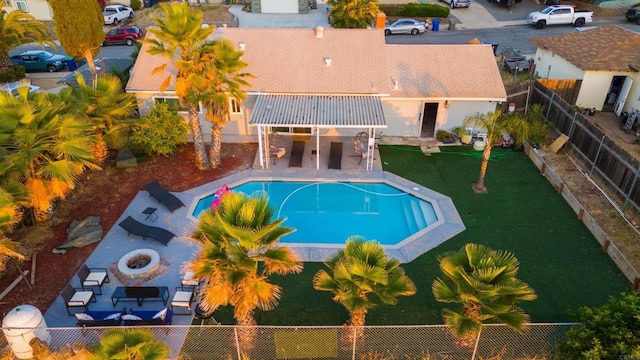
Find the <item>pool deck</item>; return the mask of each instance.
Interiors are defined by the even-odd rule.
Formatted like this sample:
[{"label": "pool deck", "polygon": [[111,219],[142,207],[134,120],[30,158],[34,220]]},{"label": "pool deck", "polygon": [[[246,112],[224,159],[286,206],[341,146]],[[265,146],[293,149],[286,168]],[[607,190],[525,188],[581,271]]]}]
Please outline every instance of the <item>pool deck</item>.
[{"label": "pool deck", "polygon": [[[140,191],[86,261],[87,267],[108,268],[110,281],[102,286],[102,295],[96,295],[97,302],[89,305],[91,311],[123,310],[160,310],[165,307],[162,302],[145,302],[139,307],[135,301],[119,303],[114,307],[111,302],[111,295],[117,286],[168,286],[170,291],[169,304],[180,282],[182,265],[194,257],[200,248],[200,244],[188,238],[195,227],[195,220],[191,215],[199,199],[214,192],[226,184],[231,187],[248,181],[283,180],[308,181],[383,182],[437,205],[437,213],[440,223],[415,234],[398,245],[385,247],[389,255],[404,262],[410,261],[464,230],[464,225],[450,198],[390,173],[383,171],[378,151],[376,151],[373,171],[365,171],[365,161],[359,162],[360,158],[353,156],[353,146],[346,146],[351,139],[345,139],[342,161],[342,170],[327,169],[330,142],[336,140],[332,138],[323,138],[320,149],[321,167],[317,170],[308,145],[300,168],[289,168],[286,156],[276,161],[276,166],[270,169],[260,169],[258,155],[252,169],[244,170],[210,183],[179,193],[173,193],[186,205],[172,213],[154,199],[145,191]],[[162,259],[160,269],[151,277],[138,280],[126,280],[116,275],[115,263],[126,253],[139,248],[150,248],[159,252]],[[133,235],[128,236],[126,231],[117,224],[128,216],[148,225],[162,227],[178,235],[165,246],[156,241]],[[60,295],[45,314],[45,320],[50,327],[76,327],[76,317],[68,315],[63,301]],[[339,249],[334,246],[295,247],[294,251],[305,261],[323,261]],[[190,325],[193,317],[189,315],[174,315],[172,325]],[[158,219],[153,222],[142,213],[148,207],[156,207]],[[78,279],[75,275],[70,284],[76,288],[81,287]]]}]

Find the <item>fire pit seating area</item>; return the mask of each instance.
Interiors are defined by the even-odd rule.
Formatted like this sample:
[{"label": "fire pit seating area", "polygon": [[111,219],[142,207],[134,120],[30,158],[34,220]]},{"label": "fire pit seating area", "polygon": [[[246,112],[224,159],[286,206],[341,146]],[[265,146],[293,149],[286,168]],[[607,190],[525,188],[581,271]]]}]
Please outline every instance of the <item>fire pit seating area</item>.
[{"label": "fire pit seating area", "polygon": [[169,298],[169,289],[165,286],[151,286],[147,287],[127,286],[120,286],[116,288],[111,297],[113,306],[115,307],[119,301],[137,301],[139,307],[146,301],[162,301],[166,305]]}]

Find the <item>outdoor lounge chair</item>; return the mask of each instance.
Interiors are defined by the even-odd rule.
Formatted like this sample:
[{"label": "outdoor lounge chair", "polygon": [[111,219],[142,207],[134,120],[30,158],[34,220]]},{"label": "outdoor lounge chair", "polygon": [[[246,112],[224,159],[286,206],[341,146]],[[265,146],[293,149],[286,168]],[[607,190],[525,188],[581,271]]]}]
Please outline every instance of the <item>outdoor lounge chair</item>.
[{"label": "outdoor lounge chair", "polygon": [[77,274],[78,278],[79,278],[82,289],[89,288],[97,287],[98,292],[94,292],[98,295],[102,294],[101,289],[102,283],[109,283],[110,281],[107,270],[106,268],[90,268],[85,264],[83,264]]},{"label": "outdoor lounge chair", "polygon": [[61,295],[63,299],[69,315],[71,316],[70,308],[75,307],[80,307],[84,308],[84,312],[89,311],[88,306],[90,302],[97,302],[96,298],[92,290],[88,290],[74,289],[71,285],[67,284],[63,290]]},{"label": "outdoor lounge chair", "polygon": [[343,144],[342,142],[331,142],[330,152],[329,157],[329,161],[328,168],[331,169],[336,169],[340,170],[341,168]]},{"label": "outdoor lounge chair", "polygon": [[176,236],[176,235],[169,231],[160,227],[150,226],[139,222],[130,216],[121,221],[118,225],[128,232],[126,234],[134,234],[140,236],[144,239],[151,238],[160,242],[166,246],[171,239]]},{"label": "outdoor lounge chair", "polygon": [[145,185],[145,189],[149,192],[151,196],[164,205],[172,212],[186,205],[174,195],[170,193],[163,188],[157,180]]},{"label": "outdoor lounge chair", "polygon": [[304,153],[305,143],[304,141],[293,141],[292,149],[291,152],[290,156],[289,167],[301,167]]}]

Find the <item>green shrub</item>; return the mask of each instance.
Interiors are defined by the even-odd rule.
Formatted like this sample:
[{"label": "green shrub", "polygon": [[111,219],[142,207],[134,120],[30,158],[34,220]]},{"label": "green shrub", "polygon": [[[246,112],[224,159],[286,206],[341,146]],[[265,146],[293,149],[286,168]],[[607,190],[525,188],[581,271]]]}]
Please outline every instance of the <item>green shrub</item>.
[{"label": "green shrub", "polygon": [[131,150],[136,153],[142,153],[150,155],[154,154],[167,156],[175,153],[180,145],[187,143],[186,137],[189,131],[189,129],[185,119],[174,110],[171,110],[167,103],[156,103],[148,114],[143,116],[132,124],[132,132],[130,138]]},{"label": "green shrub", "polygon": [[379,9],[384,12],[388,16],[398,16],[420,18],[429,17],[436,18],[447,18],[450,12],[450,8],[436,4],[429,4],[407,3],[409,4],[397,5],[378,5]]},{"label": "green shrub", "polygon": [[440,129],[441,130],[437,130],[436,134],[436,138],[437,140],[442,142],[445,139],[450,137],[450,135],[448,131]]},{"label": "green shrub", "polygon": [[578,310],[576,320],[580,322],[579,326],[572,328],[566,333],[563,341],[559,343],[555,356],[556,359],[586,359],[590,360],[609,359],[636,359],[640,357],[640,317],[640,295],[635,292],[622,293],[619,297],[610,297],[608,302],[600,307],[583,307]]},{"label": "green shrub", "polygon": [[130,0],[130,7],[135,11],[136,11],[142,8],[142,2],[139,0]]},{"label": "green shrub", "polygon": [[0,73],[0,83],[17,81],[18,80],[23,79],[25,76],[25,69],[24,67],[20,65],[15,65],[17,66],[13,66],[10,70],[5,73]]}]

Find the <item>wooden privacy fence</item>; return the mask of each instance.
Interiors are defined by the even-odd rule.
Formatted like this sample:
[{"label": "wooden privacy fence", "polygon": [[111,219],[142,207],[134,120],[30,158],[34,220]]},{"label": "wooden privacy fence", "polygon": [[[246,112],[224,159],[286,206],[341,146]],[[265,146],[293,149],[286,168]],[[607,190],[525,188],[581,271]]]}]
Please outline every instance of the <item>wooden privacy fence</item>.
[{"label": "wooden privacy fence", "polygon": [[537,150],[526,147],[527,154],[531,160],[557,191],[565,200],[578,216],[578,217],[597,240],[605,251],[632,284],[634,289],[638,289],[640,285],[640,274],[628,261],[617,246],[612,242],[596,221],[580,203],[565,184],[561,177],[556,174],[551,167],[548,166],[543,157]]},{"label": "wooden privacy fence", "polygon": [[531,81],[521,84],[513,89],[513,93],[508,96],[508,102],[517,104],[517,108],[525,108],[532,104],[540,104],[546,107],[545,120],[555,125],[558,131],[568,136],[569,140],[565,146],[568,151],[578,157],[585,165],[588,175],[596,181],[604,186],[620,205],[623,210],[632,209],[640,213],[640,162],[593,124],[569,103],[538,81]]},{"label": "wooden privacy fence", "polygon": [[571,104],[575,104],[580,90],[581,88],[582,80],[570,79],[538,79],[537,81],[545,87],[550,90],[554,92],[568,103]]}]

